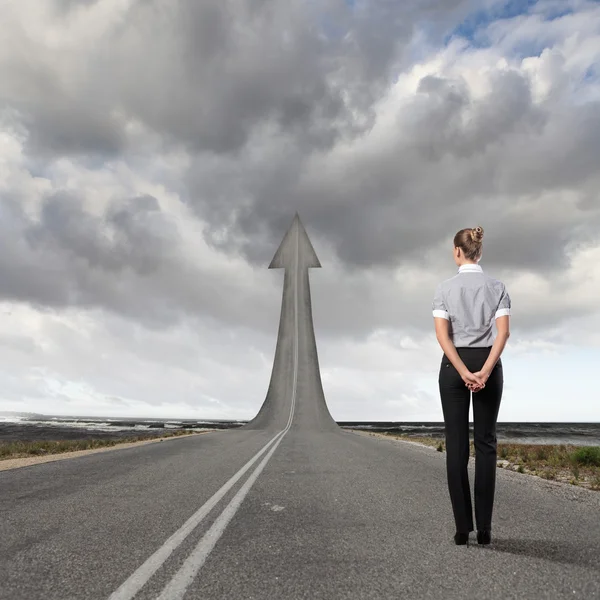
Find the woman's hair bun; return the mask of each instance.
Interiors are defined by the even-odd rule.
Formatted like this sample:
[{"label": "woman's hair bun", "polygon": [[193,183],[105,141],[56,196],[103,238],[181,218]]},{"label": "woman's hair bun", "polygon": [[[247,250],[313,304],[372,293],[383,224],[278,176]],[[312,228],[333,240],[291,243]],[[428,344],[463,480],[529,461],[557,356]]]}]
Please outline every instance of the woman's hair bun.
[{"label": "woman's hair bun", "polygon": [[484,231],[482,227],[478,226],[471,230],[471,237],[473,241],[477,242],[481,242],[482,240]]}]

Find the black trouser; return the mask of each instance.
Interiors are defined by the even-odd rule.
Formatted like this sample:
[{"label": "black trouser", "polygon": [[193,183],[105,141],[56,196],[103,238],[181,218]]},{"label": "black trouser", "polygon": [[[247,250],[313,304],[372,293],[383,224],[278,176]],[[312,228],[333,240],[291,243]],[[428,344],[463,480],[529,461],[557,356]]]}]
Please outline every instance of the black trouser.
[{"label": "black trouser", "polygon": [[[439,377],[439,386],[445,425],[447,474],[449,491],[456,525],[456,531],[466,533],[474,530],[472,506],[467,467],[469,458],[469,412],[471,392],[456,369],[444,354],[442,360]],[[484,388],[473,394],[473,408],[475,459],[475,480],[474,484],[475,520],[478,530],[491,527],[495,488],[497,453],[496,422],[501,400],[504,380],[501,360],[499,359],[491,372]],[[482,368],[492,348],[457,347],[457,351],[467,368],[473,373]]]}]

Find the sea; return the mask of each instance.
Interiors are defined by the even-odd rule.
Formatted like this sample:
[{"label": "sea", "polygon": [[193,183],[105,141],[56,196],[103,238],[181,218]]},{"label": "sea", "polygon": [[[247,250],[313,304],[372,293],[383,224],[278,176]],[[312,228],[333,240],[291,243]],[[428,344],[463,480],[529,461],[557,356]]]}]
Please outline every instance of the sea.
[{"label": "sea", "polygon": [[[235,420],[160,419],[68,416],[0,412],[0,442],[103,438],[114,439],[130,437],[155,437],[174,430],[196,431],[235,428],[243,426],[247,421]],[[581,446],[600,446],[600,422],[497,422],[497,438],[499,442],[531,444],[569,444]],[[409,436],[418,437],[426,436],[438,439],[444,439],[444,422],[369,421],[336,421],[341,428],[378,432],[402,433]],[[473,428],[471,423],[470,429],[473,438]]]}]

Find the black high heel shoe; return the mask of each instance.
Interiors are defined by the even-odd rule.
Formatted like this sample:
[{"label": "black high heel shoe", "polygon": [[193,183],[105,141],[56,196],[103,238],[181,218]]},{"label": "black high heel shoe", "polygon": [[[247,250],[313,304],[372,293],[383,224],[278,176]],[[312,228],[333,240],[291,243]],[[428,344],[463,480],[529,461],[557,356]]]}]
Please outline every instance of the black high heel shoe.
[{"label": "black high heel shoe", "polygon": [[467,533],[456,532],[454,536],[454,540],[456,545],[467,545],[468,547],[469,534]]},{"label": "black high heel shoe", "polygon": [[490,544],[491,540],[491,530],[487,529],[477,530],[477,540],[478,544],[485,545]]}]

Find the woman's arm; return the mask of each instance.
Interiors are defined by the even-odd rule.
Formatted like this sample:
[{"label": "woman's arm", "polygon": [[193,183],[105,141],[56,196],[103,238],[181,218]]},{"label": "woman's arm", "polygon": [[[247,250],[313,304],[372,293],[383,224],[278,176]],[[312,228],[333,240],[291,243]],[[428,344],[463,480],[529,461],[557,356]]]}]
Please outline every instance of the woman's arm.
[{"label": "woman's arm", "polygon": [[509,325],[510,315],[499,316],[496,320],[497,335],[484,365],[480,371],[485,374],[487,378],[496,364],[503,351],[509,337],[510,337]]},{"label": "woman's arm", "polygon": [[461,376],[463,377],[470,372],[460,357],[449,335],[449,322],[447,319],[439,317],[434,317],[435,328],[436,332],[436,337],[441,347],[445,354]]}]

